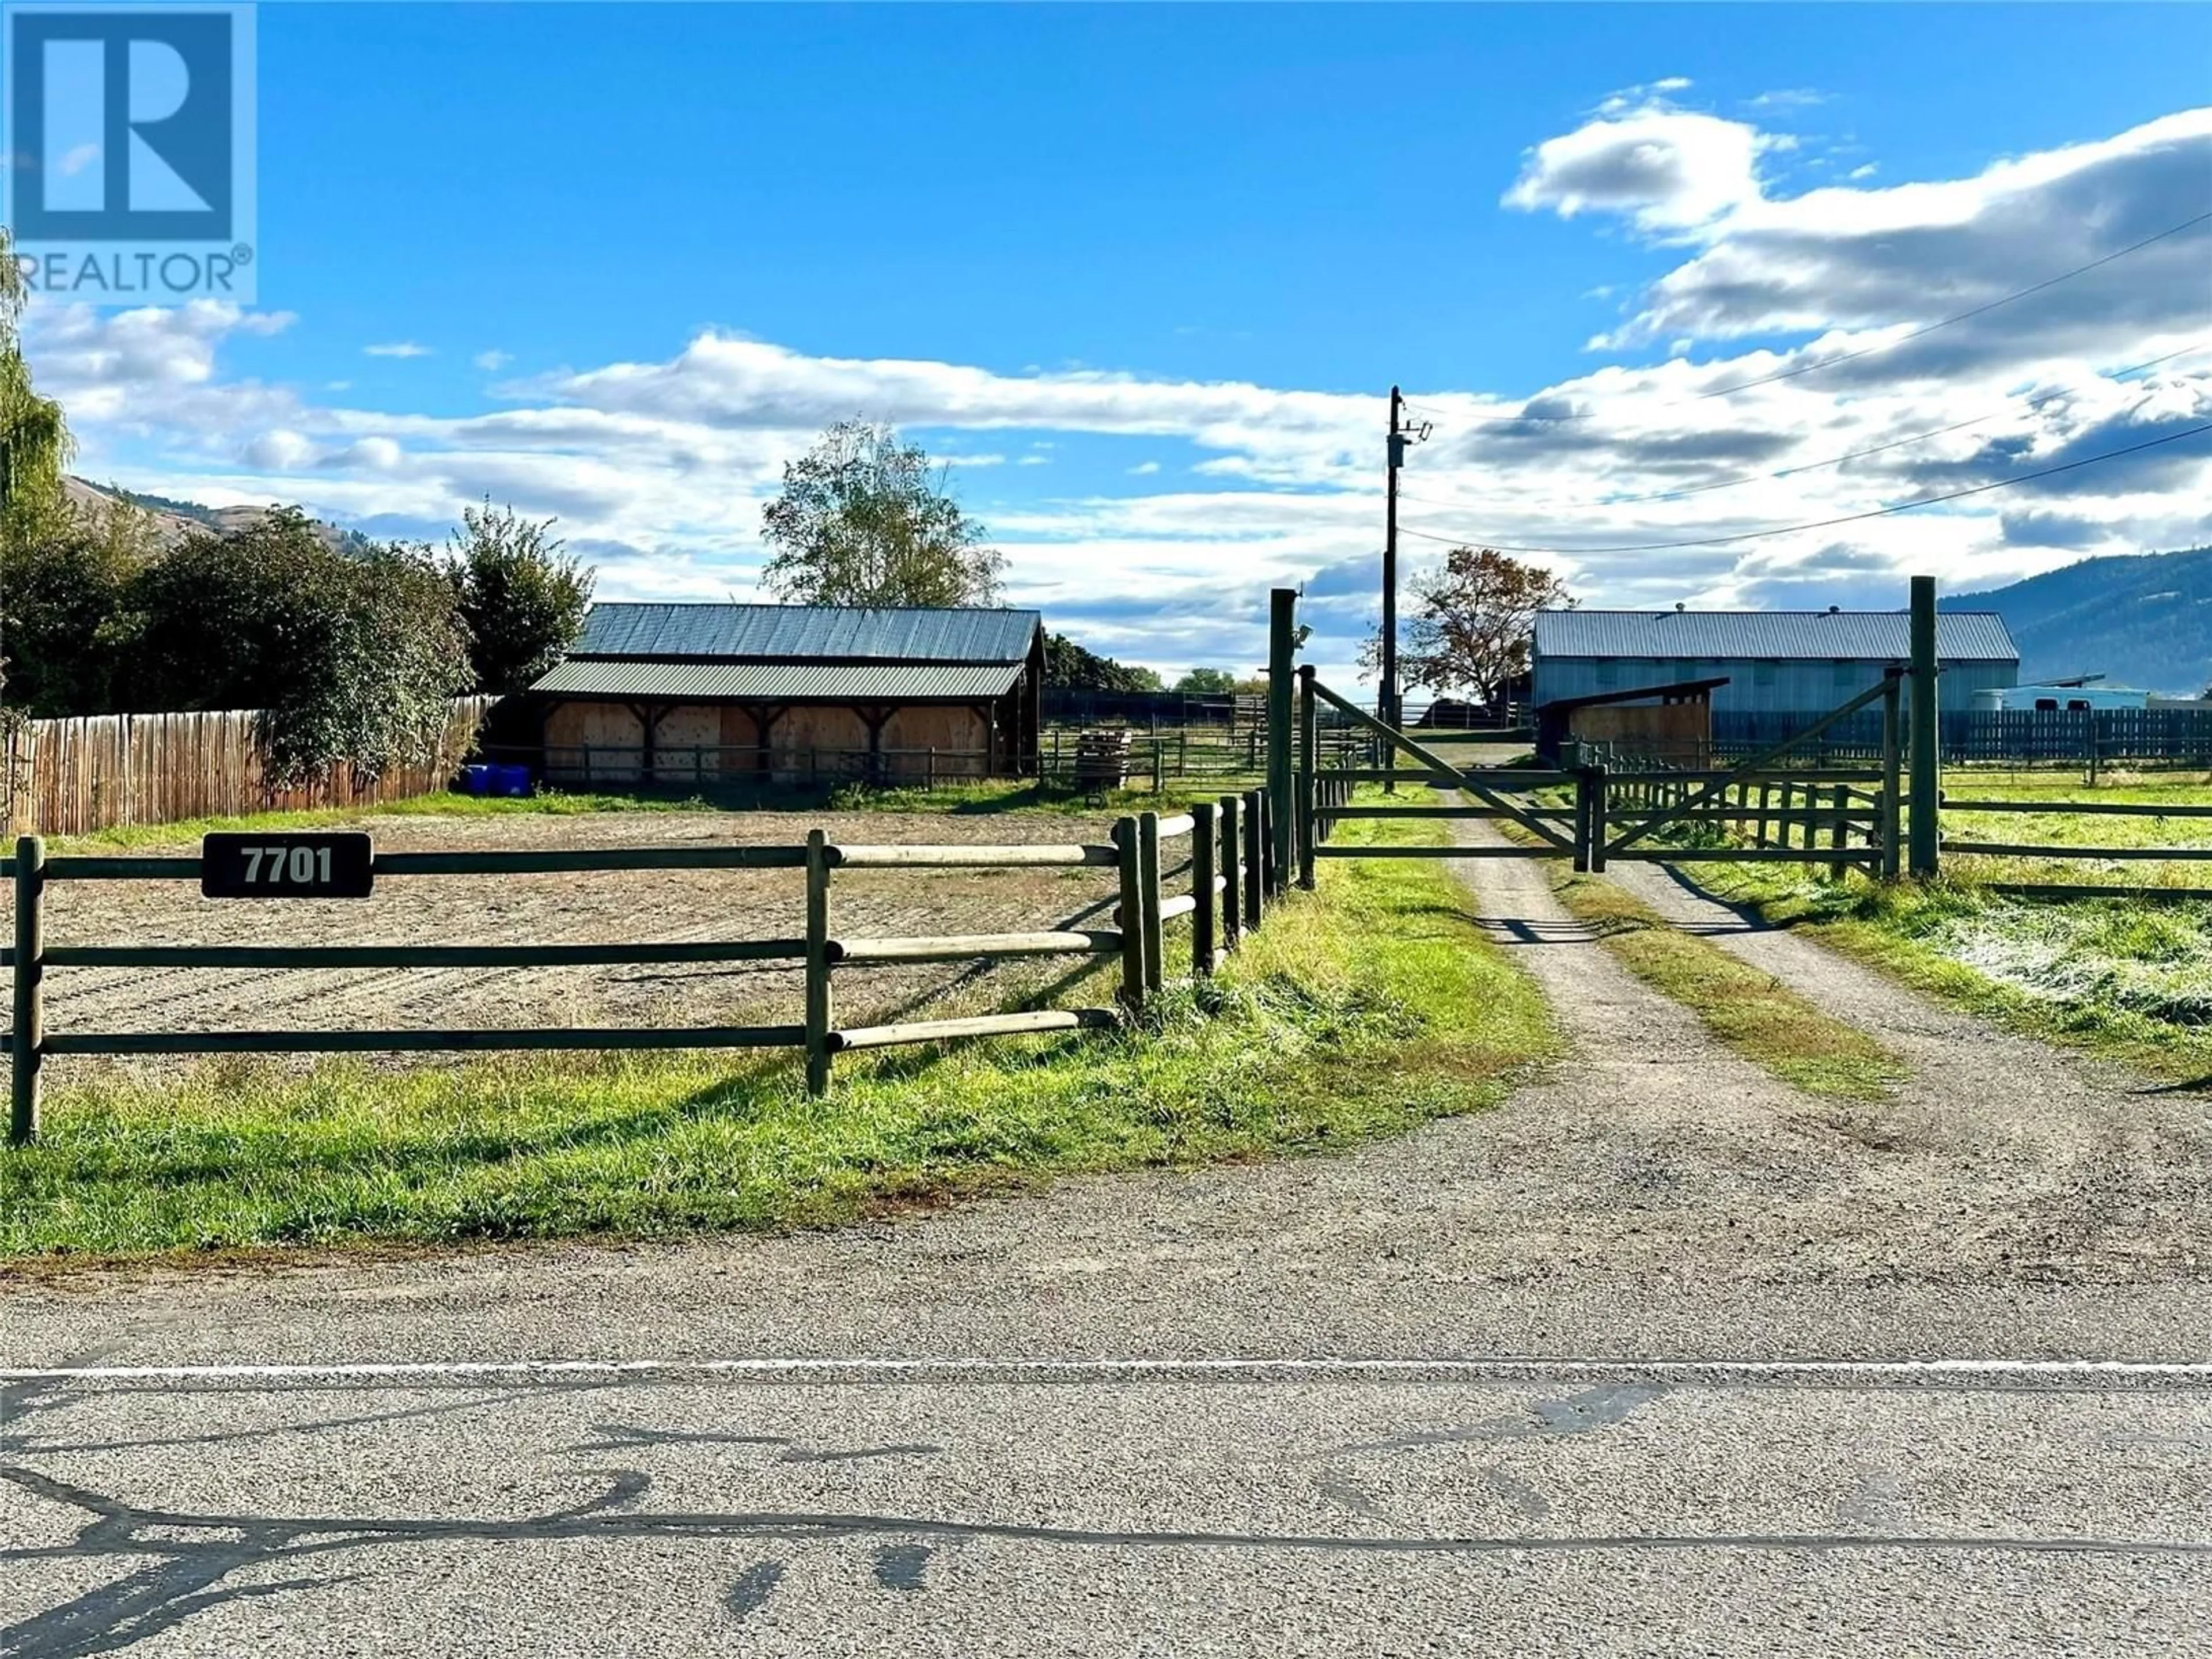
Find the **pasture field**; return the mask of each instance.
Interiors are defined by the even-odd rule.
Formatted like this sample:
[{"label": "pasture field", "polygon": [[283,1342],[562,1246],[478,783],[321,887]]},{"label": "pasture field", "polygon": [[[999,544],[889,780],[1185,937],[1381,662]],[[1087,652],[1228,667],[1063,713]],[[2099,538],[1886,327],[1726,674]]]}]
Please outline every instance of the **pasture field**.
[{"label": "pasture field", "polygon": [[[1477,930],[1449,877],[1430,860],[1329,866],[1316,895],[1291,894],[1205,986],[1169,989],[1130,1030],[851,1055],[826,1100],[807,1099],[794,1059],[783,1055],[539,1055],[429,1065],[223,1060],[162,1067],[54,1063],[40,1142],[0,1156],[0,1259],[24,1264],[278,1246],[674,1235],[699,1230],[824,1224],[970,1194],[1023,1188],[1061,1174],[1332,1149],[1495,1103],[1556,1041],[1540,994]],[[310,988],[289,1014],[301,1021],[373,1004],[431,1023],[560,1006],[692,1023],[726,1001],[751,1012],[787,992],[752,971],[684,970],[476,975],[500,988],[471,992],[465,975],[362,975],[373,986]],[[778,891],[687,879],[650,899],[644,886],[580,890],[574,878],[503,881],[452,911],[349,921],[335,904],[301,906],[296,927],[328,939],[374,926],[427,938],[449,927],[564,927],[564,937],[647,938],[681,927],[726,937],[788,927],[797,896],[759,921],[744,907]],[[873,898],[854,872],[839,878],[839,926],[934,932],[1080,908],[1095,872],[885,872]],[[671,814],[392,824],[433,844],[636,844],[646,835],[791,839],[790,817]],[[839,970],[840,1008],[871,994],[963,1012],[1035,991],[951,967],[872,993],[858,971]],[[174,987],[149,1000],[110,985],[111,1015],[213,1020],[215,1007]],[[150,915],[58,918],[54,933],[89,922],[183,932],[217,906],[179,896]],[[976,839],[1066,838],[1066,820],[975,818]],[[871,816],[870,838],[945,841],[962,820],[941,816],[908,824]],[[234,985],[222,1005],[258,1025],[276,1023],[282,990]],[[1109,996],[1113,964],[1101,960],[1069,976],[1062,994],[1096,1005]],[[51,1030],[95,1012],[63,1000],[70,973],[53,972]],[[1396,840],[1408,826],[1376,823],[1344,831]],[[1169,935],[1170,962],[1188,961],[1188,932]],[[727,872],[754,883],[793,872]]]},{"label": "pasture field", "polygon": [[[2144,887],[2212,887],[2212,860],[2028,858],[1946,852],[1942,881],[1884,890],[1855,876],[1836,884],[1810,868],[1697,866],[1691,873],[1716,896],[1756,906],[1770,921],[1811,928],[1823,941],[1895,973],[1918,988],[2038,1036],[2094,1048],[2184,1082],[2212,1075],[2212,902],[2166,899],[2033,899],[1990,891],[1988,883],[2017,882]],[[2112,775],[2093,787],[2066,774],[1959,771],[1946,773],[1946,838],[2037,845],[2130,848],[2212,846],[2212,818],[1972,811],[1975,799],[2212,806],[2212,781],[2201,774]]]}]

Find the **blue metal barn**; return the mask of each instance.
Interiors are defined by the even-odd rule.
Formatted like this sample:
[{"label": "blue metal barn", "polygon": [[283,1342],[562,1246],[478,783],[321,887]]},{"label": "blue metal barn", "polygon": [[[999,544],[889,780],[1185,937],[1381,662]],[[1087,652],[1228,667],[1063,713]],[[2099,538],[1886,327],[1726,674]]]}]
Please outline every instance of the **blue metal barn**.
[{"label": "blue metal barn", "polygon": [[[1887,666],[1910,659],[1909,618],[1907,613],[1565,610],[1540,612],[1535,619],[1532,662],[1534,704],[1633,688],[1727,677],[1711,698],[1715,714],[1752,713],[1816,716],[1879,682]],[[2019,652],[1996,613],[1944,611],[1938,618],[1939,708],[1969,710],[1978,690],[2014,686],[2019,677]]]}]

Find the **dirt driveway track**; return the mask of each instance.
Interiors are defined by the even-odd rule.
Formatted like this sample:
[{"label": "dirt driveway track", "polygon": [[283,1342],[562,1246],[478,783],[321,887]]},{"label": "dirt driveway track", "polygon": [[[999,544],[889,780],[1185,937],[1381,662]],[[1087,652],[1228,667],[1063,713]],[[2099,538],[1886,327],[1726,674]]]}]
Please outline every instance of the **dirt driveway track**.
[{"label": "dirt driveway track", "polygon": [[[1892,1105],[1839,1107],[1799,1096],[1729,1056],[1565,920],[1535,866],[1481,861],[1468,904],[1553,995],[1572,1051],[1501,1109],[1326,1159],[1107,1179],[830,1234],[620,1249],[581,1246],[25,1283],[0,1291],[0,1651],[30,1659],[107,1652],[953,1654],[2201,1655],[2212,1609],[2212,1298],[2203,1280],[2206,1146],[2189,1098],[2145,1097],[2037,1048],[1998,1063],[1990,1034],[1901,1000],[1889,1036],[1918,1068]],[[1937,1064],[1994,1067],[1988,1096],[1947,1097]],[[475,1366],[590,1357],[636,1367],[544,1374]]]}]

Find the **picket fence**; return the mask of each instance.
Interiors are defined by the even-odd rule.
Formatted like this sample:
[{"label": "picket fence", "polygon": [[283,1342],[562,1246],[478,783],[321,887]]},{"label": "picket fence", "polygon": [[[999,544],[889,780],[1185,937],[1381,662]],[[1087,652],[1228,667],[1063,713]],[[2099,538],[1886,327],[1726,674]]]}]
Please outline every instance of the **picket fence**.
[{"label": "picket fence", "polygon": [[285,787],[271,783],[258,734],[258,710],[186,711],[21,721],[0,726],[0,821],[8,835],[75,835],[119,826],[276,811],[356,806],[394,801],[444,788],[470,748],[493,698],[458,699],[435,756],[362,780],[343,764],[320,780]]}]

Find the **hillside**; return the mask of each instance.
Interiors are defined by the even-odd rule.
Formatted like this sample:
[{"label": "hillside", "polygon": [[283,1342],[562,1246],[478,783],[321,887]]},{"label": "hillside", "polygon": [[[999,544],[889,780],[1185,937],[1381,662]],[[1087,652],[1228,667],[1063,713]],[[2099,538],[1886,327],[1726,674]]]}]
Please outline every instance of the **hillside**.
[{"label": "hillside", "polygon": [[[150,513],[162,546],[173,545],[195,531],[208,530],[227,532],[246,528],[260,520],[268,509],[253,507],[213,507],[123,489],[117,485],[99,485],[82,477],[65,477],[64,489],[72,504],[87,507],[101,501],[119,498],[130,501]],[[356,551],[368,544],[360,533],[313,520],[315,530],[330,546],[341,552]]]},{"label": "hillside", "polygon": [[2173,553],[2091,559],[1996,590],[1945,597],[1944,610],[1993,610],[2002,615],[2022,655],[2022,682],[2083,673],[2103,673],[2114,684],[2167,693],[2196,694],[2212,684],[2212,547]]}]

